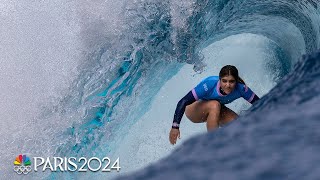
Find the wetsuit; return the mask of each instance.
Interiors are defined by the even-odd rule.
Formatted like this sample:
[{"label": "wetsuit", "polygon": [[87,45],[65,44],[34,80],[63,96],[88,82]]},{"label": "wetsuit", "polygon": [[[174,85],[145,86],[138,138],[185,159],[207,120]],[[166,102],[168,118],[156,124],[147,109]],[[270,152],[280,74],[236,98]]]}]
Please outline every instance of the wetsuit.
[{"label": "wetsuit", "polygon": [[220,85],[219,76],[210,76],[201,81],[199,84],[180,100],[177,105],[174,116],[172,127],[173,128],[179,129],[180,122],[184,113],[186,106],[189,105],[198,100],[215,100],[219,101],[222,105],[230,103],[235,100],[241,97],[242,97],[252,104],[257,100],[259,100],[259,97],[247,86],[241,83],[237,83],[235,89],[229,94],[224,94],[222,90]]}]

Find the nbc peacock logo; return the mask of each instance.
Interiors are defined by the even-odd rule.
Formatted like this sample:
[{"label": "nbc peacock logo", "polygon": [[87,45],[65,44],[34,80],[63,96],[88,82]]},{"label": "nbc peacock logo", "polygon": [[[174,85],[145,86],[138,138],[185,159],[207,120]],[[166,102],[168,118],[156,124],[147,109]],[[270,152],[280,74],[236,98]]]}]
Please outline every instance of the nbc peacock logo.
[{"label": "nbc peacock logo", "polygon": [[18,174],[27,174],[32,171],[31,167],[31,163],[30,158],[25,155],[23,155],[19,154],[21,155],[17,156],[14,162],[14,171]]}]

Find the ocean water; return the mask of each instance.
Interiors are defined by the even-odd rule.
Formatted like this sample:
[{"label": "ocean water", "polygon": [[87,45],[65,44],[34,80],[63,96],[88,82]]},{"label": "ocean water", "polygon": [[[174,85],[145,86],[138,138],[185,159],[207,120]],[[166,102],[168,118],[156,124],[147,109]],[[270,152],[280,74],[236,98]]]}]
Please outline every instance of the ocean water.
[{"label": "ocean water", "polygon": [[[0,171],[2,178],[23,179],[86,179],[90,178],[103,179],[212,179],[216,178],[231,179],[318,179],[318,144],[317,121],[319,117],[319,47],[320,21],[319,0],[291,1],[279,0],[257,1],[249,0],[229,1],[225,0],[171,1],[146,0],[140,1],[59,1],[28,1],[4,1],[0,6],[1,27],[0,36],[1,71],[0,134],[4,139],[0,142],[1,157]],[[262,99],[252,107],[243,100],[238,100],[229,106],[241,115],[237,120],[211,133],[206,133],[204,124],[193,124],[184,118],[181,126],[182,138],[175,147],[169,144],[168,135],[176,102],[204,77],[218,73],[224,64],[234,64],[239,68],[240,74],[246,82]],[[25,154],[31,158],[39,156],[48,157],[101,157],[120,158],[121,172],[104,173],[100,172],[32,172],[27,175],[17,175],[13,170],[13,161],[18,154]]]}]

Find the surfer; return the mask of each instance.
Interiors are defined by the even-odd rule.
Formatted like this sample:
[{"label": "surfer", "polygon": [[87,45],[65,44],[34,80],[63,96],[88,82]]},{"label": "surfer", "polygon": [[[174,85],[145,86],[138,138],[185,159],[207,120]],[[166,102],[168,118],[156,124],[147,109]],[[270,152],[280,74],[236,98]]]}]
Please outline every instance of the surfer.
[{"label": "surfer", "polygon": [[210,131],[229,122],[230,122],[238,117],[236,113],[224,105],[230,103],[239,98],[242,97],[250,103],[252,104],[260,98],[247,86],[243,80],[239,77],[237,67],[230,65],[225,65],[220,71],[219,76],[210,76],[201,81],[201,82],[178,102],[175,112],[172,127],[169,135],[169,139],[171,144],[175,144],[178,137],[180,137],[179,125],[184,113],[186,114],[186,117],[195,123],[199,123],[206,122],[207,131]]}]

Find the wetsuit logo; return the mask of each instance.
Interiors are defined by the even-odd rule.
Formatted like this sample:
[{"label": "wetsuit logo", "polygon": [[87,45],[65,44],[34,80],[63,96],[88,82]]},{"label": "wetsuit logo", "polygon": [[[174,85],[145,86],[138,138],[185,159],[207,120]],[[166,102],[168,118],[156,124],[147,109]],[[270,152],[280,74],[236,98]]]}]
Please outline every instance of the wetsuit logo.
[{"label": "wetsuit logo", "polygon": [[203,83],[204,90],[207,91],[208,91],[208,88],[206,82],[204,85]]},{"label": "wetsuit logo", "polygon": [[23,155],[19,154],[21,155],[17,156],[14,162],[14,171],[18,174],[27,174],[32,171],[31,167],[31,163],[30,158],[25,155]]}]

